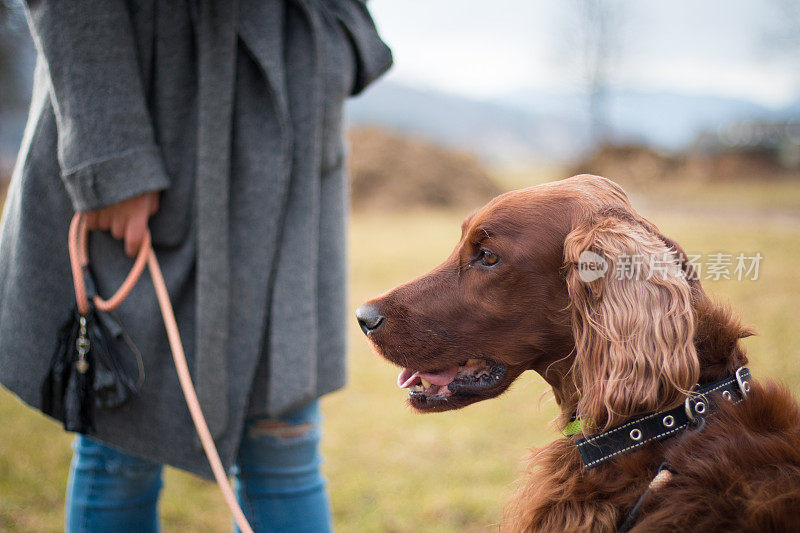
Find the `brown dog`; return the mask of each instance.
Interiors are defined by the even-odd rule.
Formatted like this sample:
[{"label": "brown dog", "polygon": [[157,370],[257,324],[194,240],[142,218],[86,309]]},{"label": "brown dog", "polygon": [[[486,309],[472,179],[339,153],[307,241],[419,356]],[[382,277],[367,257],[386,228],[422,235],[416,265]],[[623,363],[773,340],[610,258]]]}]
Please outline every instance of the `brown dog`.
[{"label": "brown dog", "polygon": [[[461,239],[450,257],[431,272],[371,300],[356,311],[360,325],[378,354],[403,368],[397,384],[409,390],[409,405],[421,412],[455,409],[502,394],[523,371],[536,370],[552,387],[561,412],[558,422],[562,429],[575,419],[581,424],[575,433],[534,452],[526,478],[506,511],[505,528],[515,531],[613,531],[621,527],[640,531],[800,531],[800,408],[785,388],[770,382],[755,384],[736,371],[748,362],[738,339],[751,335],[729,311],[708,299],[680,246],[635,212],[622,188],[607,179],[585,175],[501,195],[463,221]],[[649,438],[652,427],[640,424],[660,422],[673,429]],[[582,453],[606,455],[600,460],[582,459]],[[686,424],[676,424],[675,418],[686,416]],[[666,473],[658,471],[662,462],[669,465]]]}]

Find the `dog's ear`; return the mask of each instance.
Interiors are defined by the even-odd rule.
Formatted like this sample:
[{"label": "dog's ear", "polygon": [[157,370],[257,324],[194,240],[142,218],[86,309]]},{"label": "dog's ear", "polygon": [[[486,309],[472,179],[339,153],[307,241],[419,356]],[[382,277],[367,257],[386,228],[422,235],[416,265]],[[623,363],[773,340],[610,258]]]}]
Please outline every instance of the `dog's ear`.
[{"label": "dog's ear", "polygon": [[574,228],[565,240],[565,276],[572,309],[572,327],[576,349],[572,371],[577,391],[575,410],[580,418],[593,424],[596,429],[609,428],[634,415],[668,408],[678,404],[699,377],[699,362],[693,341],[695,326],[691,288],[678,253],[652,225],[623,208],[606,208]]}]

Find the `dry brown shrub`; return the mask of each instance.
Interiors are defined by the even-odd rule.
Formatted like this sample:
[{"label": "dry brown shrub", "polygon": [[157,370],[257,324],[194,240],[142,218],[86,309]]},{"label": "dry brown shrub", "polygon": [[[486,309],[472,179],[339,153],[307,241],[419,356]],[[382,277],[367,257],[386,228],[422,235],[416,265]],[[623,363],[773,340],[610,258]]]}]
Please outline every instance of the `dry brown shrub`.
[{"label": "dry brown shrub", "polygon": [[351,150],[349,164],[351,179],[352,205],[355,210],[397,210],[418,207],[451,207],[471,209],[478,207],[502,191],[478,160],[470,154],[442,147],[418,138],[402,136],[379,128],[354,128],[349,135]]}]

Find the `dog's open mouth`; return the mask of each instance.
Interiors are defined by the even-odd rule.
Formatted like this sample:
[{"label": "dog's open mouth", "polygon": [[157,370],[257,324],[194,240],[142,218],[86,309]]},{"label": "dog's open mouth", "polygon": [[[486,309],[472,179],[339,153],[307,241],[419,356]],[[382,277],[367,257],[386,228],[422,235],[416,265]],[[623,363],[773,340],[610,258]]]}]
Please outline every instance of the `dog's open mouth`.
[{"label": "dog's open mouth", "polygon": [[412,406],[422,410],[445,406],[455,397],[482,395],[502,385],[507,372],[506,366],[487,359],[470,359],[463,363],[435,372],[425,372],[415,371],[405,368],[398,375],[398,386],[409,390],[409,400]]}]

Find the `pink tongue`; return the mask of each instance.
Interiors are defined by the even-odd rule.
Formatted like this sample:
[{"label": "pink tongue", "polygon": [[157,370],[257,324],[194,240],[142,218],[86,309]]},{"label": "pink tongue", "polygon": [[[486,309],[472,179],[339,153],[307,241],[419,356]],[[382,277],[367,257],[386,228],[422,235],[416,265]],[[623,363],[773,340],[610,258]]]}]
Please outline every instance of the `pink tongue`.
[{"label": "pink tongue", "polygon": [[454,366],[438,373],[430,373],[414,372],[408,369],[403,369],[398,376],[397,383],[400,388],[407,388],[415,384],[418,378],[423,379],[437,386],[444,386],[453,381],[458,371],[458,366]]}]

